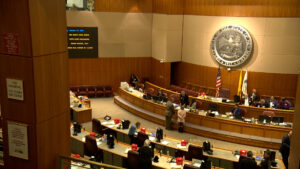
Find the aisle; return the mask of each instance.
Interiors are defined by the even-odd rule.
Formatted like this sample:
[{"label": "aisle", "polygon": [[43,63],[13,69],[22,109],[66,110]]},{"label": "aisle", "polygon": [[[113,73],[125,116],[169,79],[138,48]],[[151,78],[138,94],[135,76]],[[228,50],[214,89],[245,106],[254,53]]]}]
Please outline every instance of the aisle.
[{"label": "aisle", "polygon": [[[91,98],[92,112],[92,117],[95,118],[104,117],[106,114],[111,116],[112,118],[127,119],[131,121],[131,123],[135,123],[137,121],[141,122],[141,126],[151,130],[156,130],[157,127],[161,127],[164,129],[164,126],[159,125],[134,115],[115,104],[114,101],[113,97],[109,97],[111,98]],[[188,140],[191,139],[193,143],[194,142],[200,144],[205,140],[209,140],[212,144],[214,147],[225,148],[234,151],[234,150],[245,149],[249,149],[255,151],[263,151],[266,149],[262,148],[256,147],[239,144],[213,139],[187,133],[178,133],[177,130],[164,130],[164,131],[168,137],[169,136],[174,137],[180,139],[184,139]],[[86,129],[91,130],[92,128],[91,122],[87,122],[89,123],[84,123],[83,125]],[[276,153],[277,158],[282,158],[278,150]]]}]

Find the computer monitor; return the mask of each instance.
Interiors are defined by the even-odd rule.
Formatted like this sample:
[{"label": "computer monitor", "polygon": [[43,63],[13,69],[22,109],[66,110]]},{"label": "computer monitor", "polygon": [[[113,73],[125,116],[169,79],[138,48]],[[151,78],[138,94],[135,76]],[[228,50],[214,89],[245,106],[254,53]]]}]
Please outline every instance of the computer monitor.
[{"label": "computer monitor", "polygon": [[163,140],[163,129],[159,128],[156,130],[156,138],[159,143],[162,138]]},{"label": "computer monitor", "polygon": [[284,117],[280,116],[275,116],[272,118],[272,122],[277,123],[283,123],[284,119]]},{"label": "computer monitor", "polygon": [[271,119],[272,118],[266,115],[259,115],[259,120],[258,121],[262,123],[265,121],[267,122],[265,123],[270,123]]}]

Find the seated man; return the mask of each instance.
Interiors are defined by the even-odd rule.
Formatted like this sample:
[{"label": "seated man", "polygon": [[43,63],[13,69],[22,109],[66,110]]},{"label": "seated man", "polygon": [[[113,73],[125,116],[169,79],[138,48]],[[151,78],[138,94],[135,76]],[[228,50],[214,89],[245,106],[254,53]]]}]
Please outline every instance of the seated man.
[{"label": "seated man", "polygon": [[275,108],[276,110],[277,106],[277,102],[274,98],[274,96],[272,96],[271,95],[270,100],[267,101],[267,105],[269,105],[268,109],[269,108]]},{"label": "seated man", "polygon": [[239,104],[236,104],[234,108],[233,108],[231,112],[233,116],[237,119],[240,119],[242,116],[242,111],[239,107]]},{"label": "seated man", "polygon": [[161,89],[159,89],[157,96],[158,98],[162,99],[164,96],[165,98],[165,96]]},{"label": "seated man", "polygon": [[282,109],[284,109],[289,110],[292,105],[290,101],[289,101],[284,97],[282,98],[281,99],[281,100],[279,104],[279,108]]},{"label": "seated man", "polygon": [[247,153],[247,157],[242,159],[239,161],[240,165],[240,167],[239,165],[240,169],[256,169],[258,168],[257,164],[255,160],[255,158],[253,158],[253,154],[252,151],[248,151]]},{"label": "seated man", "polygon": [[132,124],[129,130],[128,135],[130,139],[130,144],[136,143],[135,142],[135,134],[140,127],[140,122],[136,122],[135,124]]},{"label": "seated man", "polygon": [[256,107],[268,108],[269,106],[267,102],[266,103],[265,99],[261,99],[256,105]]},{"label": "seated man", "polygon": [[260,166],[261,169],[271,169],[271,163],[270,158],[271,152],[269,151],[265,151],[263,160],[261,161]]},{"label": "seated man", "polygon": [[184,92],[186,91],[181,91],[180,98],[180,103],[181,105],[185,105],[185,106],[189,105],[189,100],[188,95]]}]

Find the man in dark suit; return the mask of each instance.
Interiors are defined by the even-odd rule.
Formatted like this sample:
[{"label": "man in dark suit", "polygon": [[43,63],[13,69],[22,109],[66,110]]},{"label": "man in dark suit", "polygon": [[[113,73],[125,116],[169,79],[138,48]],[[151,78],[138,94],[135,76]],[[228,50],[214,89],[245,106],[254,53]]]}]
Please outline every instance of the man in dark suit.
[{"label": "man in dark suit", "polygon": [[259,100],[259,96],[256,91],[256,89],[252,89],[252,92],[249,96],[249,104],[253,106],[257,105],[256,104]]},{"label": "man in dark suit", "polygon": [[270,100],[267,101],[268,108],[275,108],[276,110],[277,106],[277,102],[274,98],[274,96],[272,96],[271,95]]},{"label": "man in dark suit", "polygon": [[255,169],[259,168],[257,166],[257,164],[254,158],[253,159],[253,155],[252,151],[248,151],[247,153],[247,157],[241,158],[240,156],[239,164],[239,168],[242,169]]},{"label": "man in dark suit", "polygon": [[139,159],[138,164],[139,162],[139,168],[142,169],[151,169],[152,167],[152,157],[154,157],[154,153],[150,146],[151,141],[147,139],[146,141],[145,139],[144,145],[145,146],[143,146],[138,150],[139,154]]},{"label": "man in dark suit", "polygon": [[186,91],[181,91],[180,98],[180,104],[185,106],[189,105],[189,100],[188,95],[184,92]]},{"label": "man in dark suit", "polygon": [[236,104],[234,108],[233,108],[231,112],[233,116],[237,119],[240,119],[242,116],[242,111],[239,107],[239,104]]},{"label": "man in dark suit", "polygon": [[287,169],[288,169],[288,160],[290,152],[290,138],[292,135],[292,131],[289,132],[289,133],[282,138],[282,143],[279,151],[281,152],[282,158],[283,161],[286,168]]}]

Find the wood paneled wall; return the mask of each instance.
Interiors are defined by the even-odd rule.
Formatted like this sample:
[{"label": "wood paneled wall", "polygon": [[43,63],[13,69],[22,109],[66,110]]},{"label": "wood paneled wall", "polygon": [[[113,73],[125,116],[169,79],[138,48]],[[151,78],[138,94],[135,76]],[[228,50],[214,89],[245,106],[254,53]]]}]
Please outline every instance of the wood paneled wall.
[{"label": "wood paneled wall", "polygon": [[[297,84],[297,75],[291,74],[261,73],[263,72],[248,72],[248,92],[251,92],[252,88],[256,88],[258,93],[261,95],[271,95],[278,96],[295,97]],[[172,63],[172,83],[179,85],[184,81],[193,83],[208,87],[215,87],[216,83],[217,68],[208,67],[199,65],[192,64],[184,62],[177,63]],[[238,70],[233,70],[229,72],[225,69],[221,68],[222,87],[230,89],[231,98],[237,94],[238,83],[239,79],[240,71]],[[245,73],[243,72],[243,78]]]},{"label": "wood paneled wall", "polygon": [[249,17],[247,16],[258,17],[299,17],[300,15],[299,9],[300,4],[300,0],[215,0],[211,1],[203,0],[184,0],[184,14],[200,15],[221,16],[244,16]]},{"label": "wood paneled wall", "polygon": [[100,12],[134,12],[151,13],[152,11],[152,0],[95,0],[95,11]]},{"label": "wood paneled wall", "polygon": [[183,14],[184,5],[184,1],[182,0],[153,0],[153,13],[173,14]]},{"label": "wood paneled wall", "polygon": [[160,61],[153,58],[151,60],[151,76],[150,81],[157,85],[158,85],[165,88],[169,88],[170,83],[171,71],[171,63],[169,62],[161,63]]},{"label": "wood paneled wall", "polygon": [[95,0],[95,11],[104,12],[141,12],[150,13],[179,14],[201,15],[216,16],[229,16],[262,17],[300,17],[300,0],[209,0],[211,1],[203,0]]},{"label": "wood paneled wall", "polygon": [[127,57],[129,58],[87,58],[69,59],[69,82],[70,86],[83,85],[111,85],[114,89],[114,91],[117,91],[121,81],[129,81],[130,74],[133,73],[137,75],[141,79],[146,78],[150,79],[151,73],[151,57],[141,57],[133,58]]}]

